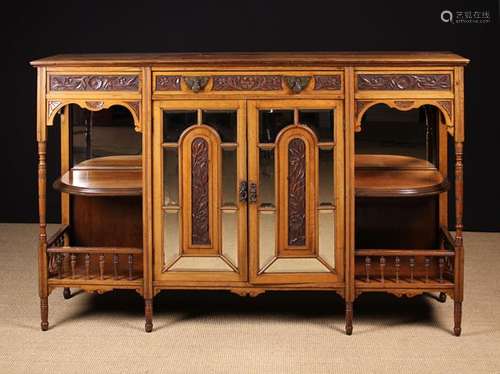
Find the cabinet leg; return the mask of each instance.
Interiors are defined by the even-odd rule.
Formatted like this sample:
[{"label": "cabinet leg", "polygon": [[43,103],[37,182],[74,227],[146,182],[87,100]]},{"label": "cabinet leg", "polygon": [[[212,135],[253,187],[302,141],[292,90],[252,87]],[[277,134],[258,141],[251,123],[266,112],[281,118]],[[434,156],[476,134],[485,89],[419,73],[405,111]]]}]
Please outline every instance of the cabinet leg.
[{"label": "cabinet leg", "polygon": [[462,302],[460,301],[455,301],[454,304],[454,335],[456,336],[460,336],[461,334],[461,329],[462,309]]},{"label": "cabinet leg", "polygon": [[353,326],[353,303],[351,302],[346,302],[345,311],[345,330],[347,335],[351,335],[352,334]]},{"label": "cabinet leg", "polygon": [[152,299],[145,299],[145,321],[146,319],[145,326],[145,331],[148,332],[152,332],[153,327],[152,316]]},{"label": "cabinet leg", "polygon": [[438,297],[438,301],[442,303],[446,302],[447,298],[447,297],[446,293],[442,292],[440,292]]},{"label": "cabinet leg", "polygon": [[48,319],[48,297],[41,297],[40,300],[41,321],[41,330],[43,331],[47,331],[49,326]]},{"label": "cabinet leg", "polygon": [[66,287],[65,287],[63,291],[63,295],[64,299],[68,299],[71,298],[71,292],[70,288]]}]

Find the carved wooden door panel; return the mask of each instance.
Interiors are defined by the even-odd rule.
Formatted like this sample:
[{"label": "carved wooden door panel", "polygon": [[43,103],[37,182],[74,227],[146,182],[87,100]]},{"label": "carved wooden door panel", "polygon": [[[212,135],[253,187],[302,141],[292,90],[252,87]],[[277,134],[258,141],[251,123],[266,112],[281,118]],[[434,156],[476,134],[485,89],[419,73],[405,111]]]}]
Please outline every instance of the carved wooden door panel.
[{"label": "carved wooden door panel", "polygon": [[262,100],[248,102],[248,139],[249,221],[250,280],[254,283],[285,283],[342,282],[344,274],[344,241],[343,237],[344,217],[343,116],[340,102],[333,100]]},{"label": "carved wooden door panel", "polygon": [[228,100],[171,100],[154,103],[153,163],[160,166],[153,167],[154,229],[154,243],[155,279],[175,281],[238,281],[247,279],[247,207],[245,199],[239,199],[240,182],[246,182],[247,155],[246,150],[246,114],[244,101]]}]

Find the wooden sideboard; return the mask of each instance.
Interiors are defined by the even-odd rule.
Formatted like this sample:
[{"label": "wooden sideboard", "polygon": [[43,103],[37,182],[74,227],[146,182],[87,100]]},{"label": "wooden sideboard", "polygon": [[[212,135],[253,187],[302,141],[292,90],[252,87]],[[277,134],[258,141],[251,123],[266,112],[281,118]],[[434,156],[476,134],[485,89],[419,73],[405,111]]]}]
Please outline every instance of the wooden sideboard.
[{"label": "wooden sideboard", "polygon": [[[463,292],[463,249],[462,232],[463,190],[464,94],[463,71],[468,59],[447,52],[369,53],[320,53],[223,53],[58,55],[30,62],[37,70],[37,122],[39,210],[39,288],[42,330],[48,330],[48,295],[56,288],[63,288],[68,299],[72,288],[101,293],[119,289],[134,289],[145,298],[146,331],[151,332],[153,299],[159,291],[169,289],[225,289],[240,295],[255,296],[269,290],[332,290],[345,300],[346,334],[352,334],[353,302],[363,292],[384,292],[407,297],[434,292],[443,303],[449,295],[454,301],[454,335],[460,335]],[[121,136],[108,137],[116,152],[93,155],[92,123],[117,106],[126,109],[130,127],[139,138],[140,153],[120,151]],[[61,176],[52,185],[61,192],[61,228],[49,239],[46,232],[47,142],[53,124],[60,127]],[[415,155],[370,148],[357,152],[376,126],[390,129],[388,139],[395,142],[412,128],[425,138],[425,152]],[[448,144],[454,144],[455,238],[448,231]],[[397,116],[405,113],[414,117],[415,126],[371,120],[370,116],[382,107]],[[86,153],[75,157],[77,109],[89,118],[85,121]],[[112,115],[100,118],[104,124],[112,125]]]}]

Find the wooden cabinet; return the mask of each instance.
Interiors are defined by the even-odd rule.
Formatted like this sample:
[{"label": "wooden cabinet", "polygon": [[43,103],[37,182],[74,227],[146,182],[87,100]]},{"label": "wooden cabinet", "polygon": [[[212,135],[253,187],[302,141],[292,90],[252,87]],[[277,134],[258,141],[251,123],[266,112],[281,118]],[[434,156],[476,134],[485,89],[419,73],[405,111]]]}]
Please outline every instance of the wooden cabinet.
[{"label": "wooden cabinet", "polygon": [[[122,288],[137,290],[145,299],[146,331],[152,331],[152,305],[155,294],[166,289],[224,289],[242,295],[256,296],[268,290],[330,290],[345,299],[346,333],[352,333],[353,302],[361,293],[378,291],[406,297],[435,291],[443,302],[448,294],[454,301],[454,334],[460,335],[463,290],[462,196],[463,180],[463,70],[468,60],[451,53],[414,53],[321,53],[60,55],[34,61],[38,74],[37,126],[40,218],[39,287],[43,331],[48,328],[48,295],[53,289],[62,287],[67,297],[71,287],[100,293]],[[53,186],[61,191],[62,227],[49,239],[46,234],[46,154],[48,126],[61,125],[61,176]],[[448,232],[448,189],[455,187],[456,213],[455,239]],[[111,112],[116,107],[125,108],[125,125],[138,134],[134,141],[123,131],[113,132],[118,126]],[[448,184],[448,137],[453,139],[455,151],[455,186]],[[410,115],[409,119],[381,120],[375,118],[379,106]],[[362,147],[377,128],[386,130],[363,152]],[[424,136],[422,142],[413,144],[411,129]],[[99,145],[89,150],[97,136]],[[413,149],[425,143],[425,151]],[[383,150],[384,143],[397,146]],[[77,107],[85,116],[76,116]]]}]

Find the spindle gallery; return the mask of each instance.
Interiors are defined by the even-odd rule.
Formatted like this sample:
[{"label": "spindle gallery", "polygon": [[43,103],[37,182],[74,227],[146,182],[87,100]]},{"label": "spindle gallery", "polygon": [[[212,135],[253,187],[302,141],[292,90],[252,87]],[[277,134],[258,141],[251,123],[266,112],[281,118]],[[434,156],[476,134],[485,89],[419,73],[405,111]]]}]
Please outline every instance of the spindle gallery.
[{"label": "spindle gallery", "polygon": [[[49,329],[49,293],[59,288],[68,299],[73,289],[102,293],[120,289],[136,290],[144,299],[146,332],[153,331],[153,299],[160,291],[172,289],[227,290],[242,296],[256,296],[270,290],[333,291],[345,300],[345,332],[350,335],[353,329],[353,302],[361,293],[384,292],[406,298],[432,292],[441,303],[451,298],[454,305],[454,335],[460,335],[463,292],[462,198],[463,194],[464,89],[463,72],[468,60],[452,53],[307,53],[58,55],[31,62],[38,72],[37,126],[39,199],[39,289],[42,331]],[[62,225],[50,238],[46,234],[47,187],[60,191]],[[47,182],[46,152],[60,142],[60,178]],[[448,231],[448,192],[454,188],[455,223],[453,238]],[[449,183],[448,157],[455,163],[454,186]],[[57,125],[59,140],[48,142]]]}]

